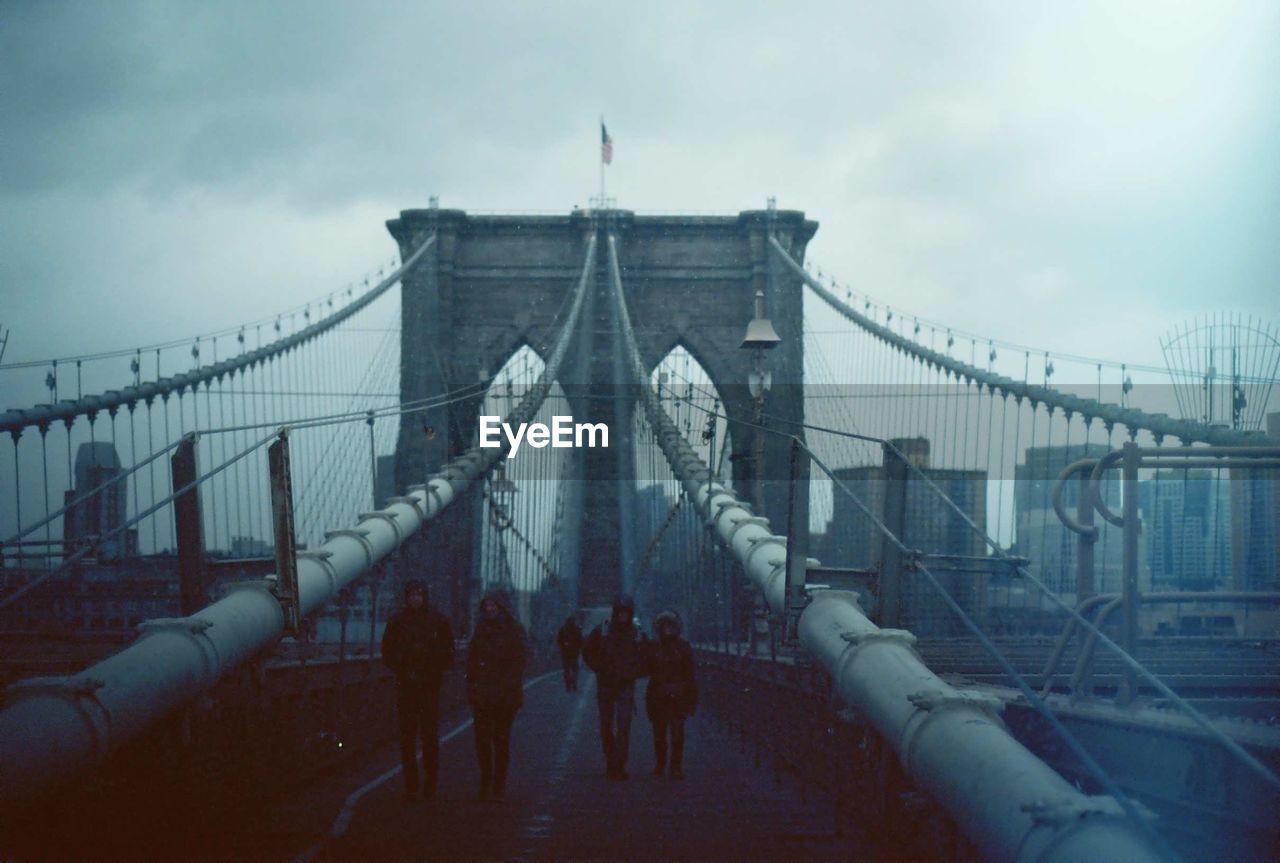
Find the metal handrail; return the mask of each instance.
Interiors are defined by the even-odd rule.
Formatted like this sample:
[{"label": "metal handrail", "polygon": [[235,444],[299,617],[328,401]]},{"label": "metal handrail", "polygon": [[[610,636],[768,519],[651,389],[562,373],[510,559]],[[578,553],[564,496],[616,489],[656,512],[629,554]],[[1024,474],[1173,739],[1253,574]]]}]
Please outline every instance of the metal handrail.
[{"label": "metal handrail", "polygon": [[[1068,480],[1075,474],[1093,470],[1099,459],[1087,458],[1072,463],[1061,471],[1052,490],[1051,498],[1054,511],[1065,526],[1074,533],[1093,540],[1098,537],[1098,528],[1094,525],[1086,525],[1078,522],[1067,513],[1062,502],[1062,493]],[[1093,488],[1089,488],[1092,497]]]},{"label": "metal handrail", "polygon": [[[1237,447],[1231,446],[1210,446],[1206,447],[1185,447],[1177,449],[1140,447],[1136,448],[1139,467],[1152,466],[1152,462],[1174,462],[1179,469],[1208,468],[1212,469],[1237,467],[1264,468],[1280,467],[1280,447],[1264,446]],[[1123,458],[1123,450],[1116,450],[1098,459],[1089,477],[1089,494],[1096,510],[1108,522],[1118,527],[1126,526],[1123,517],[1113,513],[1099,493],[1097,487],[1103,474]]]}]

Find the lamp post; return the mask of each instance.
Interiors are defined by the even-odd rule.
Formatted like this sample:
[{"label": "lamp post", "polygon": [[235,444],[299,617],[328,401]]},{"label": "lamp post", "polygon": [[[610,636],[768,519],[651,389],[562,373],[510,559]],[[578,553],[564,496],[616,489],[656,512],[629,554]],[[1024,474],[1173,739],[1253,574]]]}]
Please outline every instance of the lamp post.
[{"label": "lamp post", "polygon": [[764,454],[764,398],[771,386],[771,375],[766,365],[765,354],[777,346],[781,341],[769,319],[765,317],[764,302],[765,297],[763,287],[756,287],[754,317],[748,324],[745,336],[740,348],[753,351],[753,367],[748,377],[749,390],[754,402],[754,422],[756,426],[753,450],[753,497],[757,513],[763,513],[764,507],[762,478]]},{"label": "lamp post", "polygon": [[[748,324],[744,339],[740,348],[753,351],[753,367],[748,376],[749,391],[753,399],[755,429],[753,438],[752,471],[752,496],[756,513],[763,514],[765,510],[763,478],[765,458],[764,399],[771,385],[770,373],[766,366],[765,353],[778,345],[781,341],[769,319],[765,317],[764,301],[765,297],[763,287],[758,285],[755,294],[754,317]],[[756,622],[769,614],[761,596],[757,595],[749,637],[751,654],[756,652]],[[773,656],[775,642],[772,636],[773,628],[770,624],[770,655]]]},{"label": "lamp post", "polygon": [[754,421],[756,429],[753,441],[752,474],[753,499],[757,514],[764,514],[763,472],[764,468],[764,398],[771,386],[771,376],[765,361],[765,353],[777,347],[781,340],[765,313],[765,285],[772,291],[773,281],[772,256],[768,249],[773,237],[776,218],[776,199],[769,196],[766,206],[765,268],[763,281],[757,281],[754,299],[754,317],[748,324],[744,339],[740,348],[753,351],[753,367],[748,376],[749,390],[754,402]]}]

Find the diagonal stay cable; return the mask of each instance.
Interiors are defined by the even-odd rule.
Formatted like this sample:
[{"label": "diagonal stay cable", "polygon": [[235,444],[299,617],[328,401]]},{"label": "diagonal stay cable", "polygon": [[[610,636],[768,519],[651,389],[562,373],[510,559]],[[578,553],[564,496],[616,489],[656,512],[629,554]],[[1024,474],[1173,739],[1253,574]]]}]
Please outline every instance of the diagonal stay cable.
[{"label": "diagonal stay cable", "polygon": [[[659,440],[663,440],[664,454],[687,488],[696,487],[707,489],[713,485],[706,467],[696,455],[692,455],[690,445],[659,405],[655,401],[652,392],[645,391],[645,413]],[[1111,798],[1137,830],[1167,856],[1167,846],[1138,812],[1137,808],[1119,790],[1106,774],[1098,767],[1100,782],[1107,790],[1116,789]],[[622,321],[623,334],[629,341],[632,374],[636,380],[644,380],[634,337],[630,333],[626,311],[626,304],[622,297],[621,277],[614,263],[613,293],[619,317]],[[733,497],[723,490],[709,490],[707,499],[708,507],[714,495]],[[741,506],[727,503],[723,506]]]},{"label": "diagonal stay cable", "polygon": [[[99,542],[114,538],[183,495],[217,475],[275,439],[277,434],[273,433],[228,459],[191,482],[176,490],[170,495],[109,531],[99,536]],[[74,564],[88,555],[93,549],[93,545],[89,545],[67,558],[56,568],[48,571],[19,588],[0,600],[0,610],[4,609],[35,587],[56,575],[64,572]]]},{"label": "diagonal stay cable", "polygon": [[[1131,821],[1171,857],[1175,856],[1162,838],[1110,775],[1065,726],[1040,695],[1036,693],[1012,664],[943,586],[927,566],[917,562],[915,569],[924,575],[947,606],[993,658],[1031,706],[1041,715],[1088,771],[1117,802]],[[872,522],[883,536],[905,555],[910,555],[913,551],[906,546],[806,444],[797,437],[787,436],[799,446],[841,491],[852,500]]]},{"label": "diagonal stay cable", "polygon": [[[1089,621],[1073,607],[1059,598],[1051,589],[1008,553],[976,524],[930,477],[914,464],[889,441],[880,442],[891,448],[899,458],[907,464],[909,472],[922,481],[979,536],[994,552],[999,559],[1010,562],[1018,576],[1031,583],[1048,599],[1096,637],[1119,658],[1121,662],[1136,673],[1183,712],[1213,740],[1221,745],[1252,772],[1280,791],[1280,778],[1260,761],[1210,722],[1202,713],[1179,695],[1154,673],[1109,637],[1095,624]],[[835,434],[841,433],[828,429],[818,429]]]},{"label": "diagonal stay cable", "polygon": [[[181,441],[174,441],[137,464],[94,487],[40,521],[28,526],[1,542],[0,547],[11,545],[62,516],[72,509],[125,479],[142,468],[146,467],[178,446]],[[369,415],[369,410],[363,410],[276,422],[263,422],[196,430],[201,434],[208,435],[240,431],[254,431],[287,427],[294,430],[320,427],[351,422],[365,422]],[[482,381],[466,385],[448,393],[375,409],[374,413],[377,418],[417,413],[448,405],[471,398],[478,391],[482,391],[488,382]]]},{"label": "diagonal stay cable", "polygon": [[[1043,703],[1038,702],[1035,695],[1008,662],[981,632],[978,637],[994,650],[997,660],[1022,688],[1029,701],[1045,714],[1045,718],[1100,784],[1112,797],[1132,823],[1159,848],[1171,857],[1167,845],[1142,815],[1136,804],[1125,795],[1118,785],[1048,709]],[[910,551],[870,511],[863,503],[854,496],[855,503],[865,512],[887,537],[903,551]],[[627,329],[625,305],[619,315],[623,321],[624,337],[629,337],[634,377],[638,377],[638,366],[634,340]],[[824,471],[831,475],[824,464],[797,438],[791,435],[785,436],[797,442]],[[963,610],[942,591],[945,597],[964,618]],[[646,413],[652,410],[662,410],[646,399]],[[615,274],[615,291],[620,297],[619,276]],[[680,431],[673,426],[670,431],[679,437]],[[966,625],[977,626],[972,620],[967,620]],[[652,425],[655,418],[650,414],[648,418]],[[933,579],[936,587],[941,589],[941,585]],[[655,426],[655,434],[660,433]]]},{"label": "diagonal stay cable", "polygon": [[[911,462],[891,442],[861,434],[802,423],[805,429],[889,446],[907,465],[908,471],[924,482],[993,550],[998,558],[1012,563],[1015,572],[1042,592],[1048,600],[1065,612],[1115,654],[1122,663],[1134,671],[1186,715],[1207,735],[1268,784],[1280,791],[1280,779],[1265,765],[1214,725],[1199,711],[1173,690],[1162,680],[1074,608],[1057,597],[1055,593],[1003,549],[988,535],[926,474]],[[724,414],[714,414],[728,422],[755,429],[777,436],[791,437],[784,432],[745,420],[730,417]],[[844,489],[882,531],[887,531],[882,522],[869,512],[852,491]],[[817,461],[817,457],[805,446],[806,451]],[[700,411],[708,409],[695,405]]]},{"label": "diagonal stay cable", "polygon": [[[286,624],[278,598],[263,584],[236,591],[179,620],[147,628],[137,642],[77,674],[37,686],[11,685],[0,708],[0,800],[8,811],[43,800],[76,771],[114,752],[222,678],[224,674],[279,640]],[[454,457],[424,484],[409,487],[407,495],[361,521],[361,532],[335,530],[318,551],[333,550],[331,557],[298,556],[299,613],[309,616],[369,572],[425,524],[461,498],[477,479],[489,473],[510,448],[501,445],[492,448],[472,447]],[[588,242],[582,274],[576,283],[574,306],[540,381],[508,415],[507,422],[528,422],[546,396],[577,332],[595,256],[595,236]],[[203,646],[198,650],[167,648],[174,643],[189,645],[193,636]]]},{"label": "diagonal stay cable", "polygon": [[372,411],[376,418],[380,418],[417,413],[444,406],[473,397],[490,383],[492,379],[465,385],[449,392],[397,404],[371,408],[270,422],[265,422],[199,429],[202,434],[224,433],[238,431],[254,431],[267,428],[288,427],[295,430],[342,424],[355,421],[364,422]]},{"label": "diagonal stay cable", "polygon": [[53,512],[40,521],[19,530],[19,532],[0,543],[0,548],[15,543],[70,511],[125,479],[142,468],[149,465],[178,446],[181,441],[176,441],[154,453],[128,469],[117,474],[86,492],[61,508]]}]

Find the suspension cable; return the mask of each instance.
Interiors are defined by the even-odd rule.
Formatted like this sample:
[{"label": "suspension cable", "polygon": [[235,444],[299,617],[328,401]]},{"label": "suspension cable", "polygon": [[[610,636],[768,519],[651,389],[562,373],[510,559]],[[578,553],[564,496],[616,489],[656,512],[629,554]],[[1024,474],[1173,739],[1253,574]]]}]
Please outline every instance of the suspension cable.
[{"label": "suspension cable", "polygon": [[92,415],[99,411],[126,406],[130,403],[173,392],[181,393],[186,387],[196,388],[213,380],[278,356],[291,349],[307,343],[346,320],[380,297],[414,266],[424,253],[435,243],[436,235],[432,233],[403,264],[375,287],[328,317],[264,347],[245,353],[234,359],[220,361],[183,373],[90,396],[81,395],[75,400],[65,400],[52,405],[40,405],[26,409],[10,410],[0,413],[0,432],[15,432],[31,426],[58,420],[69,421],[83,415]]},{"label": "suspension cable", "polygon": [[770,239],[771,246],[784,263],[837,312],[892,347],[929,366],[945,369],[958,377],[983,384],[992,390],[1036,403],[1052,404],[1069,416],[1078,412],[1088,419],[1099,418],[1108,423],[1118,423],[1132,429],[1144,429],[1158,435],[1175,437],[1184,442],[1196,441],[1225,446],[1255,446],[1268,440],[1265,436],[1148,413],[1140,409],[1110,404],[1089,398],[1068,394],[1048,386],[1015,380],[983,370],[921,345],[866,317],[841,300],[793,259],[775,237]]}]

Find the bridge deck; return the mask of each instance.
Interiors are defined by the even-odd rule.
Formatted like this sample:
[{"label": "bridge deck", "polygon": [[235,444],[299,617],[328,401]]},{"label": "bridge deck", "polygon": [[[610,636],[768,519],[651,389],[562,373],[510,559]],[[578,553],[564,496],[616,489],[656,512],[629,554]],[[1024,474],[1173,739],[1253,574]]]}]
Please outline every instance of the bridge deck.
[{"label": "bridge deck", "polygon": [[[684,781],[653,776],[652,732],[642,710],[633,724],[628,782],[611,782],[604,777],[592,675],[584,672],[578,693],[565,693],[558,674],[536,678],[527,688],[525,705],[516,719],[512,742],[512,765],[505,802],[480,801],[471,730],[461,716],[442,723],[440,789],[433,800],[402,801],[396,751],[384,750],[359,777],[350,775],[317,792],[319,802],[310,811],[317,837],[308,848],[299,834],[274,836],[277,854],[293,843],[297,860],[743,860],[849,860],[869,857],[867,844],[847,831],[839,835],[831,803],[814,795],[805,800],[797,783],[756,765],[752,754],[719,724],[699,713],[688,724]],[[274,843],[257,829],[239,837],[257,848],[220,849],[219,856],[257,856]]]}]

